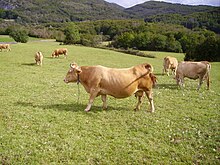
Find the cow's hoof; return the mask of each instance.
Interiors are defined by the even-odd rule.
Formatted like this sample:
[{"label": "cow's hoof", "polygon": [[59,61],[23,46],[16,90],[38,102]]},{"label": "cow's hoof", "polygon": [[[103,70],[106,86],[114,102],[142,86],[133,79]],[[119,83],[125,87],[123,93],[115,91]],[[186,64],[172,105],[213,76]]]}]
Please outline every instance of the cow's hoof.
[{"label": "cow's hoof", "polygon": [[140,108],[134,108],[134,110],[135,112],[140,110]]},{"label": "cow's hoof", "polygon": [[89,109],[85,109],[85,112],[89,112],[90,110]]}]

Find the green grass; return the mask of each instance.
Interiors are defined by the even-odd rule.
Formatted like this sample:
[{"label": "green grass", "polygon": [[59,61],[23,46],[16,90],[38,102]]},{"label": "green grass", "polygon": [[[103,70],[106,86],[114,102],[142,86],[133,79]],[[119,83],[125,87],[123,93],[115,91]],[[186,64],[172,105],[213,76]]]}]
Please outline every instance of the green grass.
[{"label": "green grass", "polygon": [[[158,58],[146,58],[129,55],[112,51],[78,46],[61,46],[54,42],[30,42],[26,44],[12,44],[10,52],[0,52],[0,104],[0,164],[123,164],[216,164],[220,164],[220,146],[219,141],[220,115],[219,111],[220,107],[220,63],[212,63],[211,78],[211,89],[207,91],[204,83],[200,91],[196,91],[197,81],[187,80],[185,89],[180,90],[171,76],[162,76],[162,58],[167,55],[174,56],[181,60],[183,59],[183,54],[156,52],[147,52],[153,54]],[[79,93],[77,84],[65,84],[63,80],[69,68],[69,64],[74,61],[81,65],[102,65],[110,67],[128,67],[145,62],[151,63],[154,67],[154,71],[158,79],[158,84],[154,91],[155,106],[156,110],[154,114],[148,112],[148,103],[146,97],[140,111],[136,112],[132,111],[137,103],[134,96],[124,99],[108,98],[108,111],[101,110],[102,104],[100,98],[96,98],[94,105],[89,113],[84,112],[88,99],[88,95],[80,84]],[[62,55],[59,59],[52,59],[51,54],[54,48],[67,47],[70,54],[66,60]],[[34,65],[34,55],[35,51],[42,51],[44,56],[43,67]]]},{"label": "green grass", "polygon": [[11,38],[7,35],[0,35],[0,42],[14,42],[14,39]]},{"label": "green grass", "polygon": [[[12,38],[7,35],[0,35],[0,42],[15,42],[13,38]],[[29,37],[28,41],[35,41],[44,40],[40,38]]]}]

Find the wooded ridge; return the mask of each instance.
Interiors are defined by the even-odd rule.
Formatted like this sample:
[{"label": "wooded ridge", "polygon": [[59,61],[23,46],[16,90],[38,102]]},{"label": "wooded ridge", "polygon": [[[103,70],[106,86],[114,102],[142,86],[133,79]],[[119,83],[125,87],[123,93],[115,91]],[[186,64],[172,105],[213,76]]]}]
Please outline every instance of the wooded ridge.
[{"label": "wooded ridge", "polygon": [[142,4],[139,4],[130,8],[125,8],[116,4],[107,2],[103,0],[66,0],[62,1],[54,0],[33,0],[29,1],[25,0],[0,0],[0,18],[5,19],[14,19],[19,22],[30,23],[40,23],[57,22],[80,21],[92,20],[115,19],[128,19],[132,18],[139,19],[144,19],[154,15],[171,14],[179,14],[183,16],[195,13],[201,12],[205,12],[220,11],[220,7],[204,6],[195,6],[176,4],[161,2],[149,1]]}]

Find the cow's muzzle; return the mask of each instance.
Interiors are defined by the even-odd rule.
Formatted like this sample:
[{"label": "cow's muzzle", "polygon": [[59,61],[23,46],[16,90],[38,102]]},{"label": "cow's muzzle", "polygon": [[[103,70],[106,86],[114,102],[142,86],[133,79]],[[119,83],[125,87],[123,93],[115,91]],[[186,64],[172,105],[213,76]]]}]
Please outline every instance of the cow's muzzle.
[{"label": "cow's muzzle", "polygon": [[66,83],[70,82],[69,81],[65,79],[63,81]]}]

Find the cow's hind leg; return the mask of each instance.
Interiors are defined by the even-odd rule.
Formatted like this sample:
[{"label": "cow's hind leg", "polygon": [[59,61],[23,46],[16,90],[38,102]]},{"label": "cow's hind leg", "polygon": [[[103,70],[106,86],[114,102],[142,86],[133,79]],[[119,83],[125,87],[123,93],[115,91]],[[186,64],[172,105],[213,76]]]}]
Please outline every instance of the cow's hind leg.
[{"label": "cow's hind leg", "polygon": [[106,99],[107,101],[107,96],[105,95],[101,95],[101,98],[103,102],[103,109],[107,109],[107,104]]},{"label": "cow's hind leg", "polygon": [[202,84],[203,84],[203,77],[201,77],[200,76],[198,85],[197,90],[199,90],[200,89]]},{"label": "cow's hind leg", "polygon": [[153,99],[152,92],[152,90],[147,90],[149,91],[145,91],[145,92],[150,103],[150,111],[153,113],[155,110]]},{"label": "cow's hind leg", "polygon": [[135,112],[136,110],[140,110],[140,107],[142,103],[143,97],[143,93],[144,95],[143,91],[138,91],[135,93],[135,97],[139,99],[138,100],[135,110],[134,108]]}]

